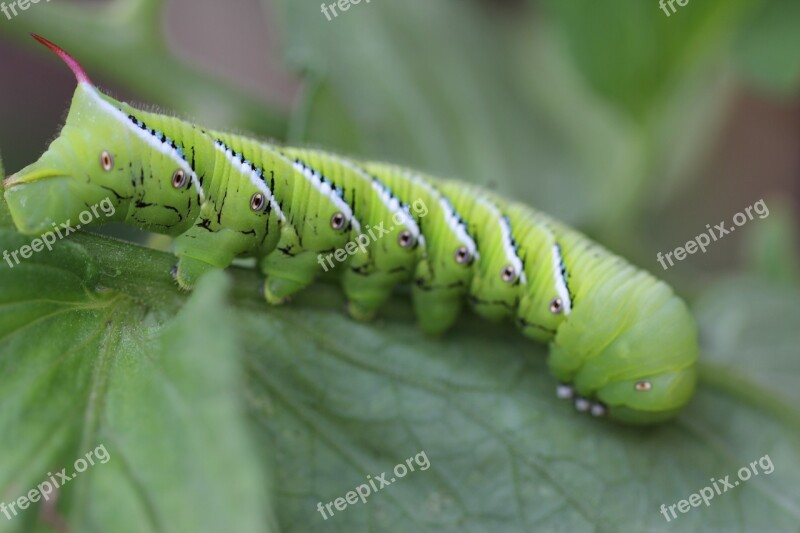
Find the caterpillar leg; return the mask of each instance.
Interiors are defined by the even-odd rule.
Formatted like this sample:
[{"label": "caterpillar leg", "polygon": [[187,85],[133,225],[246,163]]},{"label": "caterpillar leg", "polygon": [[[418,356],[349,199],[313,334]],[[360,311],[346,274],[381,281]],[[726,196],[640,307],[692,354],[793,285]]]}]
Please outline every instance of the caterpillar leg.
[{"label": "caterpillar leg", "polygon": [[187,290],[192,289],[200,278],[206,273],[219,267],[217,267],[201,260],[186,256],[180,256],[177,264],[173,268],[171,274],[181,288]]},{"label": "caterpillar leg", "polygon": [[449,288],[429,288],[414,284],[412,291],[412,300],[419,327],[425,334],[433,336],[441,335],[451,328],[456,321],[460,313],[463,299],[459,292]]},{"label": "caterpillar leg", "polygon": [[373,319],[381,308],[389,299],[396,285],[410,279],[410,273],[403,269],[394,269],[376,265],[376,259],[367,252],[357,250],[350,258],[341,277],[343,290],[348,301],[347,310],[352,318],[359,321],[368,321]]},{"label": "caterpillar leg", "polygon": [[291,256],[285,254],[280,251],[269,255],[262,259],[259,266],[261,271],[266,277],[264,285],[264,295],[267,302],[272,305],[280,305],[286,303],[292,295],[309,286],[322,270],[318,260],[318,253],[307,251]]},{"label": "caterpillar leg", "polygon": [[424,259],[418,263],[414,278],[414,284],[411,290],[411,299],[414,305],[414,313],[420,328],[425,334],[433,336],[440,335],[449,329],[458,318],[464,298],[464,291],[465,283],[459,282],[458,277],[437,278],[428,260]]},{"label": "caterpillar leg", "polygon": [[393,289],[397,282],[382,273],[362,274],[356,270],[348,269],[342,276],[343,289],[348,300],[347,311],[352,318],[359,321],[368,321],[373,319],[381,308],[391,296]]},{"label": "caterpillar leg", "polygon": [[197,224],[175,239],[176,254],[179,259],[178,264],[173,269],[173,276],[181,287],[185,289],[191,289],[204,274],[215,269],[224,269],[228,267],[242,250],[246,250],[247,242],[244,236],[237,232],[226,230],[210,232]]}]

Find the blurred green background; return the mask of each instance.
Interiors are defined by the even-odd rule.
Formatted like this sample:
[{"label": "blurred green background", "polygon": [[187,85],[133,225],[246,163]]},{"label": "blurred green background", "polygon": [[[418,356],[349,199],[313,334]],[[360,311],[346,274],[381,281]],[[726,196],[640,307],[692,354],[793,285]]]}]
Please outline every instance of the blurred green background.
[{"label": "blurred green background", "polygon": [[[656,0],[371,0],[328,21],[315,0],[132,0],[80,2],[60,0],[33,5],[10,21],[0,14],[0,151],[8,175],[36,159],[58,130],[75,85],[69,71],[27,35],[38,32],[74,54],[100,86],[121,98],[185,116],[199,123],[401,164],[480,184],[554,215],[674,285],[699,316],[704,350],[701,391],[680,421],[646,433],[589,422],[555,401],[542,359],[544,348],[530,348],[507,331],[468,320],[442,342],[419,338],[403,302],[376,325],[354,325],[339,313],[340,296],[325,286],[286,310],[265,310],[255,297],[256,276],[235,270],[232,302],[223,301],[221,277],[187,302],[162,278],[170,257],[81,235],[56,258],[40,258],[69,270],[39,283],[50,288],[76,277],[75,299],[96,283],[133,299],[107,300],[119,353],[138,358],[125,335],[146,336],[160,346],[190,326],[168,322],[177,309],[213,302],[226,357],[243,363],[243,377],[226,367],[222,384],[205,374],[184,397],[202,399],[204,388],[245,394],[246,420],[235,418],[231,434],[260,443],[250,459],[204,472],[231,503],[218,523],[202,521],[218,495],[197,479],[184,477],[191,464],[151,458],[170,446],[135,425],[146,408],[126,409],[149,385],[135,383],[115,357],[108,364],[109,383],[124,382],[115,405],[111,391],[95,422],[68,430],[42,453],[66,463],[95,443],[86,434],[105,435],[112,456],[125,457],[127,467],[86,483],[79,496],[65,495],[68,521],[80,531],[105,531],[112,510],[130,518],[130,531],[213,530],[211,523],[240,531],[263,531],[269,523],[287,530],[667,530],[657,506],[682,499],[706,484],[769,452],[776,472],[681,518],[679,524],[695,529],[796,531],[800,518],[800,420],[798,414],[800,295],[800,3],[795,0],[692,0],[667,18]],[[5,464],[0,465],[0,497],[8,501],[40,477],[41,461],[23,447],[29,431],[44,443],[52,427],[21,415],[39,405],[6,382],[0,392],[12,405],[3,416]],[[367,504],[324,522],[314,509],[423,448],[431,459],[432,469],[379,494]],[[655,259],[763,198],[771,212],[664,272]],[[1,368],[23,376],[19,360],[58,358],[58,350],[19,341],[0,335]],[[264,479],[246,481],[273,495],[269,505],[232,497],[238,475],[264,472]],[[85,409],[81,394],[39,381],[38,390]],[[199,340],[183,363],[223,365]],[[0,273],[0,286],[10,294],[31,280],[19,271]],[[64,325],[41,309],[31,315],[44,336]],[[82,350],[89,365],[109,340],[102,338]],[[119,479],[133,480],[130,491],[99,496]],[[12,526],[37,532],[43,523],[32,514]],[[90,391],[96,382],[75,359],[79,382]],[[75,342],[103,313],[70,330]],[[147,463],[165,479],[130,474]],[[192,458],[218,457],[220,449],[199,447]],[[104,232],[142,241],[144,237],[119,227]],[[191,494],[194,504],[162,495]],[[131,322],[142,321],[142,332],[126,331]],[[184,444],[204,433],[175,436]],[[171,425],[152,422],[155,432]],[[180,383],[181,372],[165,373]]]}]

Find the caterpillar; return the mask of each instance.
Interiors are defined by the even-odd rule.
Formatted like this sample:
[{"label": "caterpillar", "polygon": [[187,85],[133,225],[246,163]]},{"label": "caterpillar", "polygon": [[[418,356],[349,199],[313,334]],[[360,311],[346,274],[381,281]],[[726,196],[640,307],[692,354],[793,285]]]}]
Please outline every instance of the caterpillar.
[{"label": "caterpillar", "polygon": [[675,416],[689,400],[696,384],[697,330],[688,308],[670,287],[547,215],[470,184],[438,179],[396,165],[361,161],[315,149],[290,147],[209,129],[170,116],[144,111],[105,95],[91,81],[79,63],[57,45],[33,35],[69,65],[78,82],[63,130],[38,160],[3,181],[4,195],[16,228],[23,233],[40,235],[56,223],[75,218],[88,205],[110,200],[115,208],[112,219],[173,237],[177,262],[171,274],[182,288],[189,289],[209,270],[226,268],[238,257],[253,257],[264,278],[264,299],[278,306],[330,269],[337,271],[351,316],[361,321],[373,318],[399,284],[410,283],[413,307],[422,331],[432,335],[443,334],[457,319],[465,304],[483,318],[514,321],[526,337],[549,344],[548,367],[557,381],[556,396],[572,401],[577,410],[631,424],[651,424]]}]

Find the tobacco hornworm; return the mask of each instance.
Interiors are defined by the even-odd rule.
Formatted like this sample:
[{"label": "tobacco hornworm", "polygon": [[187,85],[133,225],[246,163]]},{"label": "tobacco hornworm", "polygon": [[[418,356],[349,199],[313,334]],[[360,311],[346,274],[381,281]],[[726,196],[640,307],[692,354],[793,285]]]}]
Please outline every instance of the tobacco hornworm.
[{"label": "tobacco hornworm", "polygon": [[[453,324],[465,302],[487,319],[516,321],[525,336],[550,344],[549,367],[558,381],[557,395],[571,399],[577,409],[631,423],[651,423],[671,417],[689,400],[696,382],[697,331],[687,307],[668,286],[545,215],[462,182],[439,180],[393,165],[358,161],[317,150],[286,147],[207,129],[172,117],[143,111],[101,94],[75,60],[51,42],[35,37],[66,61],[79,81],[64,128],[40,159],[2,182],[13,220],[20,231],[33,234],[47,231],[53,223],[75,217],[85,206],[110,198],[116,210],[113,219],[174,237],[178,263],[172,274],[183,288],[190,288],[207,270],[227,267],[236,257],[253,256],[265,277],[264,296],[270,304],[279,304],[308,285],[324,270],[336,266],[353,318],[372,318],[398,283],[411,283],[413,304],[423,331],[439,335]],[[425,205],[424,216],[409,206]]]}]

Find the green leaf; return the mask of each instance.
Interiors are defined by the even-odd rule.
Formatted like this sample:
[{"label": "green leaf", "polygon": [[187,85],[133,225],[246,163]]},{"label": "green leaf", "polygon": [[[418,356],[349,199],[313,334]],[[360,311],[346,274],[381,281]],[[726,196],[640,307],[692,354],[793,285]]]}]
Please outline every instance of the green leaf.
[{"label": "green leaf", "polygon": [[[787,530],[800,519],[800,500],[792,489],[800,480],[800,444],[792,383],[798,376],[796,317],[800,315],[796,291],[782,296],[778,291],[747,290],[745,297],[753,306],[744,308],[734,286],[711,293],[702,313],[704,335],[712,338],[709,372],[719,363],[748,363],[730,388],[719,385],[729,373],[701,385],[699,394],[678,421],[649,430],[634,430],[581,416],[555,398],[553,380],[547,375],[542,347],[522,340],[510,330],[468,320],[439,342],[422,338],[403,315],[372,327],[355,325],[339,314],[303,307],[265,316],[251,312],[243,316],[256,404],[269,404],[269,414],[261,417],[267,444],[278,450],[281,521],[295,530],[311,530],[327,522],[336,531],[371,529],[383,531],[432,530],[508,531],[589,530],[673,530],[659,512],[660,504],[673,504],[706,486],[711,477],[719,479],[768,454],[775,461],[775,472],[757,479],[680,518],[678,525],[689,530],[705,527]],[[432,467],[411,474],[326,520],[315,510],[318,503],[329,503],[364,482],[392,468],[420,451],[425,451]],[[756,330],[769,318],[775,322],[760,335],[749,337],[752,328],[733,338],[730,329],[753,319]],[[767,377],[783,372],[784,378],[769,388]],[[713,342],[724,338],[722,348]]]},{"label": "green leaf", "polygon": [[[51,253],[45,250],[11,268],[5,261],[0,268],[0,441],[0,500],[11,504],[63,468],[73,473],[73,462],[99,447],[107,451],[106,462],[96,464],[58,489],[57,499],[18,511],[6,525],[9,531],[42,531],[63,524],[81,532],[212,531],[227,530],[261,532],[275,529],[267,486],[270,477],[268,457],[254,452],[241,401],[241,356],[232,318],[224,298],[228,284],[221,273],[207,279],[188,300],[171,287],[168,272],[170,259],[133,246],[82,234],[59,243]],[[0,228],[0,248],[14,251],[30,240]],[[157,272],[166,279],[148,286],[146,271]]]},{"label": "green leaf", "polygon": [[[235,267],[231,304],[221,301],[225,286],[220,277],[207,280],[188,301],[171,286],[169,255],[82,233],[12,269],[0,269],[4,313],[0,317],[0,403],[0,492],[7,503],[37,485],[48,470],[58,469],[103,442],[113,459],[73,480],[59,499],[56,510],[80,531],[103,531],[120,516],[145,531],[176,530],[257,530],[256,523],[272,524],[258,478],[264,478],[265,465],[273,464],[277,521],[289,531],[370,529],[384,531],[433,530],[673,530],[659,510],[768,455],[775,472],[758,476],[677,519],[684,528],[788,530],[800,520],[800,447],[797,397],[799,290],[740,281],[711,289],[698,308],[706,353],[699,393],[676,421],[647,430],[623,427],[580,414],[554,396],[555,383],[546,371],[544,347],[527,341],[510,328],[465,317],[451,334],[435,341],[419,335],[406,297],[394,298],[382,319],[373,324],[356,324],[343,315],[340,291],[331,285],[315,286],[285,308],[270,308],[261,300],[257,273]],[[384,473],[389,485],[327,518],[316,510]],[[236,406],[240,392],[237,364],[247,376],[244,391],[252,422],[248,431]],[[424,453],[430,466],[398,478],[393,468]],[[30,510],[10,526],[31,530],[48,512]],[[2,229],[0,244],[7,249],[19,246],[24,238]],[[257,438],[259,457],[252,454],[245,432]]]},{"label": "green leaf", "polygon": [[800,84],[800,33],[797,28],[800,23],[800,3],[793,0],[771,0],[762,4],[759,11],[749,21],[737,41],[735,49],[739,65],[746,78],[757,87],[778,95],[790,96],[796,93]]}]

